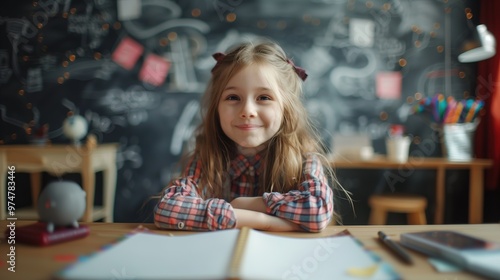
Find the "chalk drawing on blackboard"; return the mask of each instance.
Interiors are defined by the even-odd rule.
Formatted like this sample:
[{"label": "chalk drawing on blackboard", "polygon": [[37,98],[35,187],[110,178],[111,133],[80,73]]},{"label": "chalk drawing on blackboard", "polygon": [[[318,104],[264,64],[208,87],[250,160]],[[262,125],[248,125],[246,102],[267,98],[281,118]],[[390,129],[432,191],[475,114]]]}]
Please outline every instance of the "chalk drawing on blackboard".
[{"label": "chalk drawing on blackboard", "polygon": [[26,91],[29,93],[38,92],[42,90],[43,89],[43,85],[42,70],[39,66],[35,68],[29,68],[27,72],[26,87]]},{"label": "chalk drawing on blackboard", "polygon": [[[94,2],[86,1],[85,13],[81,14],[69,14],[67,28],[68,33],[72,33],[81,35],[81,40],[80,45],[84,48],[96,49],[101,46],[103,39],[109,34],[109,28],[103,28],[103,25],[113,21],[114,19],[109,12],[101,9],[104,6],[94,6]],[[100,11],[94,13],[94,7]]]},{"label": "chalk drawing on blackboard", "polygon": [[369,19],[359,18],[351,18],[349,24],[349,36],[350,42],[353,46],[362,47],[366,47],[370,48],[373,47],[375,38],[374,34],[375,32],[375,22]]},{"label": "chalk drawing on blackboard", "polygon": [[[210,32],[210,28],[208,24],[200,20],[181,18],[182,12],[178,4],[171,1],[156,1],[148,0],[141,2],[142,16],[136,20],[127,20],[123,21],[123,26],[130,35],[140,40],[152,38],[171,31],[169,35],[170,40],[170,52],[161,53],[159,54],[172,62],[172,66],[171,77],[169,86],[171,90],[191,92],[201,91],[203,88],[203,84],[199,82],[196,76],[193,58],[206,51],[206,38],[200,35]],[[155,22],[150,21],[145,23],[142,19],[149,19],[153,14],[149,14],[154,12],[155,18]],[[164,11],[159,15],[158,10]],[[146,83],[145,87],[149,87]]]},{"label": "chalk drawing on blackboard", "polygon": [[[244,41],[253,41],[258,40],[259,36],[255,34],[242,32],[242,33],[235,29],[229,29],[223,34],[224,36],[213,46],[213,52],[224,52],[231,48],[232,46]],[[210,52],[203,57],[201,57],[197,60],[196,67],[203,71],[210,71],[213,66],[214,68],[215,62]]]},{"label": "chalk drawing on blackboard", "polygon": [[[3,122],[8,123],[17,127],[22,128],[27,131],[28,134],[31,134],[30,130],[32,129],[36,130],[42,127],[44,124],[40,123],[40,110],[36,107],[31,107],[31,111],[33,115],[31,121],[27,122],[13,118],[8,116],[8,111],[5,105],[0,104],[0,118]],[[51,131],[47,131],[47,135],[48,139],[51,139],[62,135],[62,128],[60,127]]]},{"label": "chalk drawing on blackboard", "polygon": [[203,84],[199,83],[196,77],[193,60],[193,55],[190,51],[188,39],[182,35],[181,37],[171,43],[171,54],[168,55],[172,61],[173,72],[172,73],[173,76],[172,87],[177,90],[181,91],[200,92],[203,88]]},{"label": "chalk drawing on blackboard", "polygon": [[43,77],[45,81],[54,83],[53,82],[60,77],[64,77],[64,73],[69,73],[70,75],[68,79],[85,81],[88,80],[92,80],[96,78],[101,79],[110,78],[106,76],[97,76],[97,72],[102,71],[103,64],[107,63],[106,60],[96,60],[88,58],[82,57],[77,60],[71,63],[66,67],[58,69],[54,71],[49,71],[44,73]]},{"label": "chalk drawing on blackboard", "polygon": [[444,92],[444,84],[446,75],[450,74],[444,72],[444,62],[439,62],[429,66],[422,70],[416,79],[417,81],[417,91],[422,93],[426,96],[432,96],[440,92]]},{"label": "chalk drawing on blackboard", "polygon": [[75,114],[79,114],[79,110],[78,108],[73,102],[66,98],[63,98],[61,102],[61,104],[65,107],[70,111],[71,111]]},{"label": "chalk drawing on blackboard", "polygon": [[174,130],[172,134],[172,139],[170,147],[170,153],[176,156],[181,154],[183,150],[183,144],[187,142],[189,145],[189,140],[193,138],[193,132],[195,129],[195,125],[193,122],[199,111],[199,101],[192,100],[185,106],[178,121],[175,126]]},{"label": "chalk drawing on blackboard", "polygon": [[57,57],[54,55],[46,54],[48,55],[44,55],[40,56],[39,60],[38,60],[41,67],[43,71],[49,71],[54,69],[57,63]]},{"label": "chalk drawing on blackboard", "polygon": [[107,114],[118,115],[124,115],[128,125],[136,126],[147,121],[149,118],[149,111],[158,105],[158,100],[157,93],[145,90],[139,85],[133,85],[126,89],[125,91],[119,88],[112,88],[106,91],[102,98],[98,99],[97,104],[106,110]]},{"label": "chalk drawing on blackboard", "polygon": [[333,67],[336,62],[334,57],[329,53],[326,47],[317,46],[313,46],[304,52],[301,59],[301,63],[305,69],[309,72],[311,77],[321,77],[326,73]]},{"label": "chalk drawing on blackboard", "polygon": [[405,54],[406,50],[406,46],[405,42],[396,38],[386,37],[382,40],[377,40],[376,49],[382,59],[385,59],[385,67],[382,69],[393,69],[398,62],[401,57]]},{"label": "chalk drawing on blackboard", "polygon": [[12,71],[9,67],[9,60],[8,53],[6,50],[0,49],[0,84],[6,84],[9,80],[12,75]]},{"label": "chalk drawing on blackboard", "polygon": [[117,156],[116,160],[117,164],[117,168],[120,169],[127,163],[130,163],[126,165],[129,166],[133,169],[139,169],[143,164],[143,159],[140,146],[133,142],[137,142],[136,139],[131,138],[130,141],[127,137],[123,136],[120,139],[120,147],[117,152]]},{"label": "chalk drawing on blackboard", "polygon": [[349,39],[349,30],[347,24],[343,20],[344,15],[346,14],[337,12],[332,16],[332,18],[329,22],[327,27],[324,32],[323,36],[314,39],[314,44],[321,46],[329,46],[337,48],[342,48],[351,46]]},{"label": "chalk drawing on blackboard", "polygon": [[22,128],[26,128],[28,127],[28,123],[16,119],[8,116],[8,111],[6,106],[1,104],[0,105],[1,119],[5,122],[18,127]]},{"label": "chalk drawing on blackboard", "polygon": [[410,104],[406,103],[402,103],[400,107],[396,110],[396,114],[400,122],[406,122],[409,116],[413,114],[413,108]]},{"label": "chalk drawing on blackboard", "polygon": [[359,97],[367,100],[371,100],[375,99],[375,94],[373,77],[376,72],[378,63],[378,58],[372,49],[354,48],[350,48],[345,51],[346,55],[345,55],[348,65],[355,65],[356,60],[361,59],[366,64],[360,67],[350,66],[338,66],[333,69],[330,74],[330,80],[332,84],[337,90],[340,95],[352,97]]},{"label": "chalk drawing on blackboard", "polygon": [[[142,14],[141,18],[148,19],[149,16],[148,11],[155,12],[157,24],[152,26],[147,26],[141,23],[140,19],[138,20],[127,20],[122,22],[125,28],[130,34],[136,38],[141,39],[149,38],[170,29],[182,27],[191,28],[202,33],[208,33],[210,29],[209,25],[202,21],[194,19],[185,19],[179,18],[182,12],[179,6],[174,2],[167,0],[162,1],[152,0],[142,1]],[[158,18],[158,10],[165,10],[162,14],[164,18]],[[150,6],[150,9],[146,9]]]},{"label": "chalk drawing on blackboard", "polygon": [[108,59],[103,59],[101,63],[101,67],[95,71],[94,79],[98,79],[104,80],[106,81],[111,79],[111,77],[119,67],[117,64],[113,63],[111,59],[107,58]]},{"label": "chalk drawing on blackboard", "polygon": [[102,140],[104,134],[110,133],[115,129],[115,125],[123,127],[127,125],[125,118],[122,116],[114,116],[112,121],[110,117],[102,116],[97,113],[90,110],[86,110],[84,114],[85,118],[89,121],[89,134],[94,134],[98,138],[98,142]]},{"label": "chalk drawing on blackboard", "polygon": [[438,1],[429,0],[427,1],[395,1],[392,3],[394,6],[394,11],[398,14],[401,21],[397,30],[397,34],[401,35],[412,31],[416,25],[423,33],[429,33],[434,30],[435,20],[443,17],[444,9]]},{"label": "chalk drawing on blackboard", "polygon": [[305,106],[310,115],[311,119],[315,120],[316,126],[317,127],[322,129],[321,133],[322,135],[326,134],[331,137],[331,133],[334,131],[338,121],[336,112],[334,108],[333,101],[332,103],[326,102],[320,99],[311,99],[307,100]]},{"label": "chalk drawing on blackboard", "polygon": [[[300,65],[307,70],[308,74],[309,72],[308,81],[304,85],[304,93],[306,97],[310,98],[314,98],[317,94],[321,94],[326,84],[330,84],[328,80],[324,79],[325,75],[335,66],[336,62],[335,58],[329,53],[327,47],[317,46],[313,46],[306,51],[305,51],[301,57],[300,61]],[[329,89],[325,90],[328,91]]]}]

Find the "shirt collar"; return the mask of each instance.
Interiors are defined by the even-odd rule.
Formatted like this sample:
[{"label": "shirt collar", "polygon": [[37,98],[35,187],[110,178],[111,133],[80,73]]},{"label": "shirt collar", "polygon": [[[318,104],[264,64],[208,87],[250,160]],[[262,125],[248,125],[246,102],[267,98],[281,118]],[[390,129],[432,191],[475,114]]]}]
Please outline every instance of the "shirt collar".
[{"label": "shirt collar", "polygon": [[253,169],[257,175],[260,168],[261,160],[262,156],[259,152],[255,155],[251,156],[245,156],[241,154],[239,154],[231,161],[229,173],[231,180],[233,180],[237,178],[247,171],[249,169]]}]

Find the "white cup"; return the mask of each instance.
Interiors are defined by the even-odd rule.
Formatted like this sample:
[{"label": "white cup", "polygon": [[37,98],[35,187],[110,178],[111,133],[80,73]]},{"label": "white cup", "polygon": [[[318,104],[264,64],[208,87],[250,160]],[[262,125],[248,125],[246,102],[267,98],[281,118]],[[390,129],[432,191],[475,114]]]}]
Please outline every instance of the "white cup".
[{"label": "white cup", "polygon": [[409,154],[410,138],[406,136],[407,137],[399,137],[387,138],[386,140],[387,158],[391,161],[399,162],[402,163],[407,162]]}]

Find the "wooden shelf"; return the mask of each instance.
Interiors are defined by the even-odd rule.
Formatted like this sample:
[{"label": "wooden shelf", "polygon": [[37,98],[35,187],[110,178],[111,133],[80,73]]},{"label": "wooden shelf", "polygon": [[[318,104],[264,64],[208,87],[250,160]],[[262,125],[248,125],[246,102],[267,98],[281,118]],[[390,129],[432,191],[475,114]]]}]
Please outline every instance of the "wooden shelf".
[{"label": "wooden shelf", "polygon": [[[38,220],[38,215],[36,210],[32,207],[22,207],[24,208],[16,209],[14,218],[15,217],[19,220]],[[93,210],[92,211],[92,220],[94,221],[102,219],[104,219],[106,216],[105,208],[102,206],[94,206]],[[82,219],[79,220],[82,221]]]}]

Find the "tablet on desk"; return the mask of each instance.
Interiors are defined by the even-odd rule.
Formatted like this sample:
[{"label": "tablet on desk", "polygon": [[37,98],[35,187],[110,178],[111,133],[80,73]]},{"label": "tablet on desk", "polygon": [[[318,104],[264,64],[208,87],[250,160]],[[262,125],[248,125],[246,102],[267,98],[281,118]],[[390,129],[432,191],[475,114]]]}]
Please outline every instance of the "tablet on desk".
[{"label": "tablet on desk", "polygon": [[422,232],[403,233],[400,237],[400,241],[402,245],[430,256],[442,258],[473,272],[496,279],[500,278],[500,244],[481,239],[468,235],[452,231],[426,231]]}]

